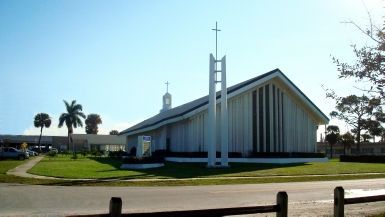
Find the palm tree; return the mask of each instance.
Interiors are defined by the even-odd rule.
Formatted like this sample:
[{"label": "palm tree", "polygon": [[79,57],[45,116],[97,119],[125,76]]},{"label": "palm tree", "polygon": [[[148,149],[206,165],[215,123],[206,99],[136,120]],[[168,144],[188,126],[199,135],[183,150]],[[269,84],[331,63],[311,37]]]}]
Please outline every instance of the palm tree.
[{"label": "palm tree", "polygon": [[329,142],[330,146],[330,159],[332,159],[332,151],[333,153],[332,146],[334,145],[339,141],[340,137],[340,131],[338,126],[334,125],[329,125],[327,128],[327,134],[325,138],[325,140]]},{"label": "palm tree", "polygon": [[[78,126],[82,127],[83,125],[82,121],[79,117],[85,118],[85,114],[83,113],[82,112],[82,105],[78,104],[76,104],[76,100],[73,100],[70,105],[67,101],[63,100],[66,107],[67,113],[62,113],[60,117],[59,118],[59,123],[58,127],[61,128],[65,122],[68,129],[68,151],[70,142],[70,135],[73,134],[73,128],[77,128],[77,126]],[[75,153],[75,149],[73,144],[73,150]]]},{"label": "palm tree", "polygon": [[355,136],[350,133],[351,132],[346,132],[345,134],[341,135],[341,141],[344,147],[344,156],[346,153],[346,148],[351,149],[351,147],[354,143],[355,138],[353,137]]},{"label": "palm tree", "polygon": [[103,123],[102,122],[100,115],[96,114],[89,114],[86,119],[85,122],[86,126],[86,130],[85,128],[87,134],[97,134],[98,132],[98,125]]},{"label": "palm tree", "polygon": [[42,132],[44,127],[49,128],[51,124],[51,119],[48,114],[44,113],[39,113],[35,115],[34,120],[34,126],[38,128],[39,126],[40,128],[40,134],[38,143],[38,147],[41,152],[41,148],[40,144],[41,142]]}]

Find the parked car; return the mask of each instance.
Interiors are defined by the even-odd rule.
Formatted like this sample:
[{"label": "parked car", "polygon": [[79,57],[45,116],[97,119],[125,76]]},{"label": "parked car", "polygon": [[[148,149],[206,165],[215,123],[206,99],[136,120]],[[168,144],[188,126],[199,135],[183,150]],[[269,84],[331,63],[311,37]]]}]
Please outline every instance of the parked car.
[{"label": "parked car", "polygon": [[56,152],[54,153],[58,154],[58,149],[54,148],[51,148],[50,152]]},{"label": "parked car", "polygon": [[42,153],[42,151],[38,148],[34,147],[36,148],[32,148],[31,150],[37,153]]},{"label": "parked car", "polygon": [[50,151],[49,148],[43,147],[39,148],[35,147],[31,149],[33,151],[39,153],[46,153]]},{"label": "parked car", "polygon": [[28,153],[17,149],[12,147],[2,147],[4,148],[0,148],[0,158],[13,158],[17,159],[22,160],[29,158],[29,154]]},{"label": "parked car", "polygon": [[29,156],[37,156],[40,154],[36,152],[31,150],[26,150],[27,153],[28,151]]}]

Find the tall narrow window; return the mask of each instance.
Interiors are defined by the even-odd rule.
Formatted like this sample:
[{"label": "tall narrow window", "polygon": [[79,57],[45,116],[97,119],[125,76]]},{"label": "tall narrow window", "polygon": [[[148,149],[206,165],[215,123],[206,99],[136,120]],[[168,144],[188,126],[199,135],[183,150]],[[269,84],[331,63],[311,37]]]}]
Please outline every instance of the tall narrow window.
[{"label": "tall narrow window", "polygon": [[282,139],[281,135],[282,130],[281,119],[282,119],[281,112],[281,105],[282,107],[281,102],[280,91],[277,87],[277,99],[278,97],[277,102],[278,102],[277,104],[277,108],[278,116],[277,114],[278,120],[278,141],[277,143],[278,151],[282,151]]},{"label": "tall narrow window", "polygon": [[259,112],[258,116],[259,126],[259,141],[260,149],[259,147],[260,152],[264,152],[264,134],[263,127],[264,129],[263,120],[264,119],[263,112],[264,111],[263,104],[263,87],[261,87],[258,92],[259,96]]},{"label": "tall narrow window", "polygon": [[257,123],[256,104],[256,91],[253,91],[252,94],[252,133],[253,151],[256,152],[257,152]]},{"label": "tall narrow window", "polygon": [[266,117],[265,116],[266,122],[266,152],[270,152],[271,139],[270,136],[270,106],[269,101],[270,103],[269,94],[269,85],[266,85],[265,88],[265,105],[266,113],[265,111]]},{"label": "tall narrow window", "polygon": [[285,124],[285,120],[284,116],[285,118],[284,111],[285,107],[284,106],[284,101],[283,99],[284,95],[281,91],[281,106],[282,106],[281,110],[282,126],[282,151],[285,151],[285,126],[284,128]]},{"label": "tall narrow window", "polygon": [[274,149],[273,147],[273,151],[277,151],[277,138],[276,140],[277,133],[276,126],[277,128],[276,120],[277,122],[276,113],[276,90],[275,85],[272,86],[273,96],[273,138],[272,138]]}]

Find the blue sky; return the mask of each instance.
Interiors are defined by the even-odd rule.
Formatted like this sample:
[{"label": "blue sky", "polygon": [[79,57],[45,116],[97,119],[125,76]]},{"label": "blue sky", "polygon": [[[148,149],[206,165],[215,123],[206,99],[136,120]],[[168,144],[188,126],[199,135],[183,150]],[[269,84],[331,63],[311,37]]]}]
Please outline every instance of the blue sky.
[{"label": "blue sky", "polygon": [[[338,80],[336,68],[331,59],[331,54],[349,62],[354,59],[350,45],[371,43],[354,26],[340,23],[347,20],[352,20],[363,26],[368,25],[368,19],[363,1],[371,13],[375,24],[381,24],[385,3],[380,0],[330,0],[308,1],[304,0],[282,1],[202,1],[99,1],[95,0],[69,1],[19,1],[1,0],[0,8],[0,134],[36,134],[40,131],[32,126],[35,113],[46,112],[53,118],[53,124],[45,134],[66,135],[66,129],[57,129],[57,119],[64,110],[63,99],[70,101],[74,99],[83,106],[85,114],[96,113],[101,115],[103,123],[100,127],[100,133],[107,133],[113,129],[121,130],[159,112],[166,81],[171,83],[169,90],[173,97],[174,107],[208,94],[208,53],[215,53],[215,33],[211,30],[218,20],[220,30],[218,56],[227,55],[227,76],[229,86],[277,68],[281,69],[326,115],[334,108],[333,102],[325,99],[322,83],[343,95],[354,92],[354,82]],[[84,127],[74,132],[85,133]]]}]

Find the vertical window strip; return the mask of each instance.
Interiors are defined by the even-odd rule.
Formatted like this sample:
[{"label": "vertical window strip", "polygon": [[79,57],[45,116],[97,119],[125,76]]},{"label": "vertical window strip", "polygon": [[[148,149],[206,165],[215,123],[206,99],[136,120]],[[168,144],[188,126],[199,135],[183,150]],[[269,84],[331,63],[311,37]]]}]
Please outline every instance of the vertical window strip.
[{"label": "vertical window strip", "polygon": [[269,116],[270,134],[270,151],[273,152],[275,151],[274,146],[274,124],[273,122],[274,118],[273,101],[273,95],[272,84],[270,84],[269,87]]},{"label": "vertical window strip", "polygon": [[276,140],[277,133],[276,126],[277,128],[276,122],[277,118],[276,117],[276,90],[275,85],[272,85],[273,99],[273,143],[274,149],[273,149],[276,153],[278,149],[277,148],[277,138]]},{"label": "vertical window strip", "polygon": [[283,152],[282,147],[282,130],[281,119],[282,121],[281,110],[282,106],[281,101],[281,93],[280,89],[277,88],[277,97],[278,117],[278,148],[279,152]]},{"label": "vertical window strip", "polygon": [[266,114],[265,112],[266,126],[266,135],[265,133],[266,139],[266,152],[270,152],[271,148],[270,128],[270,111],[269,87],[270,86],[269,84],[265,86],[265,106]]},{"label": "vertical window strip", "polygon": [[259,147],[260,152],[264,152],[264,123],[264,117],[263,98],[263,87],[262,87],[258,89],[259,107],[259,127],[259,141],[260,149]]},{"label": "vertical window strip", "polygon": [[282,152],[285,152],[286,148],[285,145],[286,147],[285,141],[286,143],[285,136],[285,124],[284,117],[285,119],[284,112],[285,107],[284,104],[284,95],[282,91],[281,94],[281,125],[282,131],[281,129],[282,147]]},{"label": "vertical window strip", "polygon": [[253,152],[257,152],[257,122],[256,103],[256,91],[253,91],[252,94],[252,142]]},{"label": "vertical window strip", "polygon": [[259,112],[259,91],[257,88],[256,93],[256,131],[255,131],[257,136],[256,137],[256,147],[257,145],[256,150],[258,152],[260,152],[260,129],[259,114],[260,110]]},{"label": "vertical window strip", "polygon": [[280,129],[281,129],[280,122],[280,91],[278,87],[276,89],[276,95],[277,99],[276,97],[277,115],[277,151],[280,152],[281,152],[281,147],[280,134],[281,136]]}]

